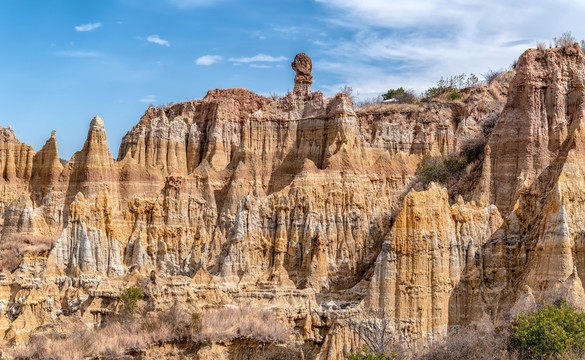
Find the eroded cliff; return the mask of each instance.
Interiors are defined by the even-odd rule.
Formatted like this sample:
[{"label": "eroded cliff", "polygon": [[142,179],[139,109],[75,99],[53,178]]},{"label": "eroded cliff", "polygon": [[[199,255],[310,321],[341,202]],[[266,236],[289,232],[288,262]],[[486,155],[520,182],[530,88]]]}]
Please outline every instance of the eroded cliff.
[{"label": "eroded cliff", "polygon": [[[28,249],[13,269],[5,268],[0,281],[0,336],[16,345],[31,336],[73,318],[93,327],[118,310],[121,289],[139,280],[149,310],[155,312],[180,302],[198,309],[250,304],[274,309],[298,341],[314,344],[320,359],[342,359],[344,353],[359,345],[359,339],[346,328],[342,319],[361,309],[381,311],[391,322],[396,341],[416,346],[445,337],[455,327],[474,323],[487,327],[535,303],[563,297],[578,305],[584,306],[585,244],[583,233],[583,122],[584,56],[578,46],[546,50],[529,50],[521,57],[515,70],[489,85],[466,89],[462,101],[435,100],[426,104],[355,110],[349,97],[342,93],[330,98],[312,90],[311,59],[300,53],[291,64],[296,73],[294,90],[280,99],[268,99],[244,89],[212,90],[202,99],[149,110],[123,139],[117,161],[112,158],[106,141],[106,122],[97,116],[91,122],[84,147],[64,166],[60,165],[55,133],[38,153],[16,139],[11,129],[2,129],[0,169],[2,173],[2,245],[19,241],[44,247]],[[488,141],[483,152],[448,189],[432,183],[427,190],[416,187],[415,168],[424,156],[450,156],[459,152],[468,140]],[[495,122],[492,132],[484,129]]]}]

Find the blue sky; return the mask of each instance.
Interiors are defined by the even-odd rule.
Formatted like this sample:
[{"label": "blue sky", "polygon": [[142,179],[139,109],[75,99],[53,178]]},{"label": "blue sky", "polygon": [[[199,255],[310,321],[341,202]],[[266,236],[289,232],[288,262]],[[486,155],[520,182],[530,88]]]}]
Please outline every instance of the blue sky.
[{"label": "blue sky", "polygon": [[464,73],[482,74],[491,69],[505,68],[526,49],[569,30],[579,39],[585,38],[585,1],[512,1],[415,0],[403,1],[381,0],[275,0],[271,1],[201,0],[1,0],[0,6],[0,126],[12,126],[20,140],[40,149],[53,130],[57,130],[60,156],[67,159],[82,147],[91,117],[97,114],[104,118],[111,152],[116,158],[121,137],[135,125],[149,104],[159,105],[204,97],[208,89],[244,87],[260,94],[285,93],[292,88],[294,74],[289,64],[296,53],[304,51],[313,58],[314,89],[332,95],[344,84],[351,85],[363,99],[400,86],[420,91],[434,84],[440,77]]}]

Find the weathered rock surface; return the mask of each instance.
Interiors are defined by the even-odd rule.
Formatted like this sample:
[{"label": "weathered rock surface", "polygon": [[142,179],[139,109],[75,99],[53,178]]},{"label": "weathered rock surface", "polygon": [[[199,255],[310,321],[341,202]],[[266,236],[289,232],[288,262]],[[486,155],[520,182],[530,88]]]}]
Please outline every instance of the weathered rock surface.
[{"label": "weathered rock surface", "polygon": [[[529,50],[520,58],[517,69],[489,85],[465,90],[462,101],[433,101],[424,105],[393,105],[355,110],[345,93],[328,99],[320,92],[312,92],[311,59],[300,53],[291,64],[296,73],[294,91],[275,101],[242,89],[210,90],[204,99],[149,110],[123,139],[117,161],[109,154],[104,120],[96,116],[91,122],[84,147],[63,167],[59,161],[55,133],[38,153],[17,141],[11,129],[1,129],[0,145],[2,245],[20,237],[29,242],[40,237],[51,240],[50,250],[26,254],[17,270],[0,275],[0,334],[7,342],[22,343],[32,334],[72,318],[95,326],[117,311],[122,287],[139,280],[149,311],[158,311],[179,302],[202,308],[252,304],[273,308],[295,333],[295,340],[309,342],[320,348],[319,359],[342,359],[344,352],[361,345],[358,337],[343,326],[342,318],[356,315],[356,309],[378,310],[390,319],[396,340],[414,346],[441,339],[457,326],[472,324],[490,326],[534,304],[563,297],[580,306],[585,305],[583,282],[585,275],[585,200],[584,101],[584,56],[578,46],[547,50]],[[467,175],[447,189],[433,183],[427,190],[413,190],[415,168],[423,156],[445,156],[459,152],[468,140],[488,141],[482,159],[469,166]]]}]

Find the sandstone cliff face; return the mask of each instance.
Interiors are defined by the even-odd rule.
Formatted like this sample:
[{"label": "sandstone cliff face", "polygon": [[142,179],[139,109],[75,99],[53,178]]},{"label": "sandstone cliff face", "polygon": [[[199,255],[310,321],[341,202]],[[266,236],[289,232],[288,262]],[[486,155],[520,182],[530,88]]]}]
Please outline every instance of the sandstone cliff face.
[{"label": "sandstone cliff face", "polygon": [[33,148],[25,144],[21,143],[16,138],[13,130],[9,127],[7,128],[0,128],[0,132],[2,156],[0,158],[0,168],[1,180],[3,184],[8,183],[13,184],[26,183],[30,177],[32,172],[32,164],[34,153]]},{"label": "sandstone cliff face", "polygon": [[[31,244],[42,236],[51,249],[26,254],[16,272],[4,272],[0,280],[0,333],[7,341],[25,342],[30,334],[74,317],[94,326],[117,310],[121,288],[138,279],[151,312],[167,308],[180,301],[201,309],[248,303],[276,309],[298,339],[320,346],[319,359],[342,359],[344,353],[360,345],[359,338],[343,326],[342,318],[355,315],[356,309],[378,310],[390,319],[395,340],[415,346],[443,338],[455,327],[474,323],[489,326],[533,304],[562,296],[579,305],[584,305],[585,237],[582,233],[584,201],[583,124],[583,53],[576,47],[543,51],[529,50],[521,57],[517,69],[489,85],[466,90],[462,101],[354,110],[352,102],[344,93],[331,98],[312,90],[311,60],[300,53],[291,64],[296,73],[294,91],[275,101],[241,89],[211,90],[204,99],[158,108],[152,106],[123,139],[117,161],[112,158],[107,145],[105,122],[97,116],[91,121],[85,145],[64,167],[59,163],[55,133],[38,153],[17,141],[11,129],[3,129],[2,151],[2,245],[18,238]],[[489,137],[477,175],[464,178],[473,184],[446,189],[434,184],[424,191],[411,190],[416,167],[423,155],[444,156],[459,152],[465,141]],[[490,137],[484,128],[496,122]],[[457,196],[449,197],[458,189],[469,189]]]}]

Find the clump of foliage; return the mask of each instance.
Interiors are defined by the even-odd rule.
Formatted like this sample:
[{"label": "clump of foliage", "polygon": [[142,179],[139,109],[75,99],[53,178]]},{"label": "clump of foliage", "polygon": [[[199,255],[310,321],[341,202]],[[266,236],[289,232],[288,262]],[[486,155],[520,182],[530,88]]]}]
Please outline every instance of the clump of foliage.
[{"label": "clump of foliage", "polygon": [[481,83],[479,79],[476,75],[472,74],[468,76],[464,73],[446,78],[441,77],[441,78],[437,83],[437,85],[426,90],[422,95],[423,100],[427,101],[432,98],[448,93],[452,95],[455,92],[462,89],[476,86]]},{"label": "clump of foliage", "polygon": [[468,163],[466,159],[455,156],[450,156],[443,158],[439,157],[425,156],[417,166],[415,174],[419,182],[423,184],[425,187],[432,182],[446,183],[456,175],[460,174],[465,168]]},{"label": "clump of foliage", "polygon": [[137,282],[135,284],[123,290],[121,294],[121,299],[123,303],[126,314],[131,320],[136,312],[138,301],[144,298],[140,285]]},{"label": "clump of foliage", "polygon": [[457,91],[453,91],[448,95],[448,99],[451,100],[458,100],[462,98],[462,95]]},{"label": "clump of foliage", "polygon": [[510,329],[510,343],[513,348],[519,351],[524,359],[556,359],[576,355],[581,356],[585,355],[585,313],[578,312],[563,299],[552,305],[545,306],[528,314],[523,313],[515,317]]},{"label": "clump of foliage", "polygon": [[[478,160],[483,153],[485,146],[487,142],[486,137],[480,137],[466,137],[461,140],[460,148],[461,154],[468,163]],[[495,124],[495,120],[492,126],[492,129]],[[485,124],[486,127],[490,124]]]},{"label": "clump of foliage", "polygon": [[449,87],[444,87],[440,85],[437,85],[439,86],[429,88],[422,94],[423,100],[427,101],[431,99],[432,98],[437,97],[443,94],[451,91],[455,91],[455,88]]},{"label": "clump of foliage", "polygon": [[491,134],[493,130],[495,127],[498,117],[497,115],[492,115],[484,120],[480,125],[485,138],[488,138]]},{"label": "clump of foliage", "polygon": [[401,87],[397,89],[389,89],[386,93],[381,95],[384,100],[388,100],[393,99],[398,103],[406,103],[411,104],[417,101],[417,97],[412,90],[406,90]]},{"label": "clump of foliage", "polygon": [[347,354],[346,357],[347,360],[388,360],[395,359],[398,355],[394,352],[393,351],[391,355],[387,355],[387,354],[383,352],[384,353],[373,354],[368,351],[364,345],[363,350],[359,350],[355,353],[351,354]]}]

